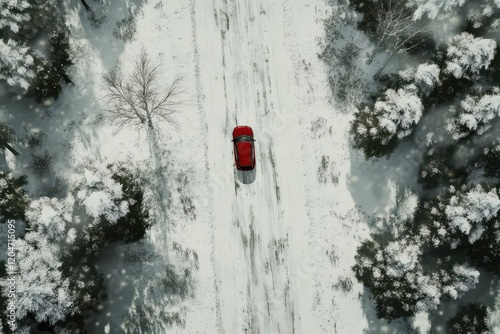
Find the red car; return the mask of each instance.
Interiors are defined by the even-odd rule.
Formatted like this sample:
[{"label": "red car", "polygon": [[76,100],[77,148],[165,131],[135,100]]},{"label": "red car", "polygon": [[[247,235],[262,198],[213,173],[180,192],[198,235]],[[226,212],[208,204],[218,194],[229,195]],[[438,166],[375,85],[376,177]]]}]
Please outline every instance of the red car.
[{"label": "red car", "polygon": [[233,137],[234,153],[236,168],[241,171],[252,171],[255,167],[255,149],[254,144],[253,131],[251,127],[247,126],[236,126],[233,131]]}]

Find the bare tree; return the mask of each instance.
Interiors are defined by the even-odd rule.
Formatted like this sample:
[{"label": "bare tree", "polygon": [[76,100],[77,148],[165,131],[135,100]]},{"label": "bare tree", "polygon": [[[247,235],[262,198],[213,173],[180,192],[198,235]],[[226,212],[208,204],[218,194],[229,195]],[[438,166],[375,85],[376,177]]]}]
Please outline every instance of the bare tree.
[{"label": "bare tree", "polygon": [[180,95],[182,93],[180,87],[181,78],[176,76],[168,88],[162,89],[159,79],[159,65],[152,65],[149,57],[144,48],[135,63],[133,73],[125,77],[119,68],[110,71],[102,76],[105,84],[106,94],[104,98],[106,102],[104,118],[114,124],[118,126],[116,132],[120,131],[123,126],[130,126],[135,127],[139,130],[145,127],[148,132],[155,130],[155,122],[163,119],[170,123],[176,125],[172,115],[178,108],[181,104]]},{"label": "bare tree", "polygon": [[414,20],[414,11],[413,7],[408,6],[405,1],[395,0],[384,0],[379,2],[374,6],[371,19],[376,23],[375,28],[373,33],[378,40],[372,53],[368,59],[367,63],[370,64],[373,60],[376,54],[381,51],[385,51],[389,52],[389,56],[380,71],[385,67],[395,53],[408,51],[416,47],[424,42],[428,39],[424,31],[425,19]]}]

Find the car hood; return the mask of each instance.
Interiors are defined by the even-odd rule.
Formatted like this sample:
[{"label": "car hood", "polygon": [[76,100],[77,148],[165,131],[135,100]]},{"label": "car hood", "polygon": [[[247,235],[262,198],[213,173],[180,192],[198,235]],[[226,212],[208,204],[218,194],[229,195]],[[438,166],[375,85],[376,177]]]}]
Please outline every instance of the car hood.
[{"label": "car hood", "polygon": [[239,142],[241,143],[237,143],[238,157],[240,166],[251,166],[252,164],[252,143],[250,142]]}]

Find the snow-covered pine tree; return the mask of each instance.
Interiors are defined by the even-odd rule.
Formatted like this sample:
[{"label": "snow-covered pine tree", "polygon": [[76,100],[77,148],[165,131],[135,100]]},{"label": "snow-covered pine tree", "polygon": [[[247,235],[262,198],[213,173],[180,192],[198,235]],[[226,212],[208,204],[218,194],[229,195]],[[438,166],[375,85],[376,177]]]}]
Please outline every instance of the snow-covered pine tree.
[{"label": "snow-covered pine tree", "polygon": [[27,178],[24,176],[16,177],[10,172],[0,170],[0,223],[4,223],[6,219],[24,219],[26,210],[27,210],[29,203],[29,198],[27,193],[23,186],[27,185]]},{"label": "snow-covered pine tree", "polygon": [[420,19],[425,16],[431,19],[435,19],[439,12],[447,12],[451,10],[464,5],[467,0],[411,0],[408,2],[416,7],[413,18],[416,20]]},{"label": "snow-covered pine tree", "polygon": [[75,237],[74,232],[69,232],[75,228],[71,225],[78,224],[78,220],[74,220],[73,213],[73,203],[65,199],[60,200],[56,198],[43,197],[32,202],[29,209],[26,213],[27,220],[33,229],[46,236],[48,240],[57,244],[70,244],[74,242]]},{"label": "snow-covered pine tree", "polygon": [[34,56],[28,47],[23,46],[22,44],[10,39],[7,42],[0,38],[0,80],[6,80],[9,85],[14,86],[19,86],[26,90],[30,86],[30,82],[35,77],[35,71]]},{"label": "snow-covered pine tree", "polygon": [[428,96],[439,83],[440,81],[439,79],[440,71],[439,67],[435,64],[431,63],[423,63],[416,67],[411,67],[403,71],[399,71],[399,75],[407,84],[411,84],[416,85],[419,96]]},{"label": "snow-covered pine tree", "polygon": [[69,280],[64,278],[61,273],[60,248],[56,245],[48,240],[46,236],[39,232],[28,232],[24,238],[17,241],[18,261],[20,276],[16,281],[17,304],[17,317],[20,318],[27,316],[30,312],[38,322],[46,321],[52,324],[62,320],[71,313],[73,302],[69,289]]},{"label": "snow-covered pine tree", "polygon": [[398,318],[412,316],[417,310],[417,304],[424,305],[421,301],[426,300],[429,305],[437,303],[440,297],[437,288],[432,286],[428,279],[422,275],[422,269],[419,260],[422,252],[421,247],[408,239],[404,239],[399,241],[383,242],[368,240],[363,242],[359,248],[355,257],[356,263],[353,268],[356,278],[369,288],[376,303],[377,316],[391,321]]},{"label": "snow-covered pine tree", "polygon": [[471,33],[464,32],[459,35],[455,36],[450,40],[450,44],[447,51],[446,71],[452,74],[454,77],[459,78],[469,74],[478,74],[480,70],[488,68],[495,55],[496,45],[496,41],[491,39],[487,39],[480,37],[475,38]]},{"label": "snow-covered pine tree", "polygon": [[500,178],[500,168],[497,166],[500,166],[500,139],[497,138],[492,141],[486,145],[482,147],[482,152],[476,156],[476,162],[480,168],[482,168],[486,177],[491,177]]},{"label": "snow-covered pine tree", "polygon": [[144,199],[144,191],[138,174],[128,167],[126,167],[122,164],[109,165],[108,168],[112,173],[112,178],[122,186],[123,196],[123,200],[127,201],[129,206],[129,210],[127,214],[119,219],[115,225],[107,225],[104,229],[106,235],[106,239],[111,242],[116,241],[132,242],[137,241],[143,238],[147,230],[152,224],[149,214],[149,208]]},{"label": "snow-covered pine tree", "polygon": [[449,319],[447,325],[448,329],[447,333],[452,334],[469,334],[473,333],[484,334],[490,333],[491,328],[487,321],[488,313],[486,305],[479,303],[470,303],[463,306],[461,306],[453,317]]},{"label": "snow-covered pine tree", "polygon": [[392,89],[388,89],[381,98],[377,100],[373,108],[365,107],[358,111],[352,124],[351,133],[353,134],[356,148],[362,149],[368,158],[381,156],[390,154],[403,139],[411,134],[413,129],[420,119],[423,112],[423,105],[418,95],[418,91],[416,85],[408,85],[396,90]]},{"label": "snow-covered pine tree", "polygon": [[84,209],[85,213],[92,218],[92,223],[98,223],[102,217],[113,224],[117,222],[119,218],[125,216],[129,211],[129,205],[127,201],[123,200],[123,195],[122,186],[113,179],[113,175],[109,169],[103,164],[99,163],[94,163],[82,166],[81,171],[78,167],[78,172],[72,175],[70,179],[70,191],[75,197],[76,205]]},{"label": "snow-covered pine tree", "polygon": [[0,30],[6,27],[8,27],[11,31],[15,33],[19,32],[20,26],[22,24],[30,19],[30,17],[26,10],[30,7],[29,1],[23,0],[3,0],[0,4]]},{"label": "snow-covered pine tree", "polygon": [[455,140],[470,136],[477,133],[477,134],[481,135],[491,128],[493,120],[498,118],[500,115],[500,88],[494,87],[490,93],[482,94],[478,93],[466,96],[464,100],[460,102],[459,108],[455,112],[455,118],[451,119],[448,125],[447,130]]},{"label": "snow-covered pine tree", "polygon": [[497,217],[497,214],[500,209],[500,199],[496,188],[489,189],[486,186],[478,185],[477,186],[466,190],[459,191],[452,195],[448,203],[445,208],[445,212],[452,233],[459,232],[467,237],[469,243],[472,244],[480,238],[486,229],[485,224],[488,224],[493,218]]}]

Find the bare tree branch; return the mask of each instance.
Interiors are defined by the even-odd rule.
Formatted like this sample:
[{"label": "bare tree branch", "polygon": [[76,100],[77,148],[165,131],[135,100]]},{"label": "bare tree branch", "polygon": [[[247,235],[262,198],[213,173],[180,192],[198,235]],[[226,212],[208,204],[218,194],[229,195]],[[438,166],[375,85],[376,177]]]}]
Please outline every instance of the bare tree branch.
[{"label": "bare tree branch", "polygon": [[116,126],[118,133],[124,126],[130,126],[140,130],[144,128],[148,131],[155,131],[155,123],[161,120],[165,120],[172,125],[176,126],[175,120],[172,116],[179,108],[183,104],[181,98],[182,93],[180,84],[181,78],[176,76],[168,87],[162,87],[159,78],[159,65],[152,65],[149,57],[145,50],[142,48],[140,56],[136,59],[133,72],[128,76],[124,76],[120,69],[115,69],[108,72],[102,76],[106,92],[104,99],[106,104],[105,111],[103,118]]},{"label": "bare tree branch", "polygon": [[425,36],[425,20],[413,20],[413,9],[407,5],[404,1],[398,1],[386,0],[380,2],[380,5],[376,7],[376,11],[375,15],[377,23],[375,34],[378,39],[373,51],[367,61],[368,65],[372,62],[378,52],[382,51],[386,51],[390,53],[389,61],[394,54],[411,50],[424,42],[429,38]]}]

